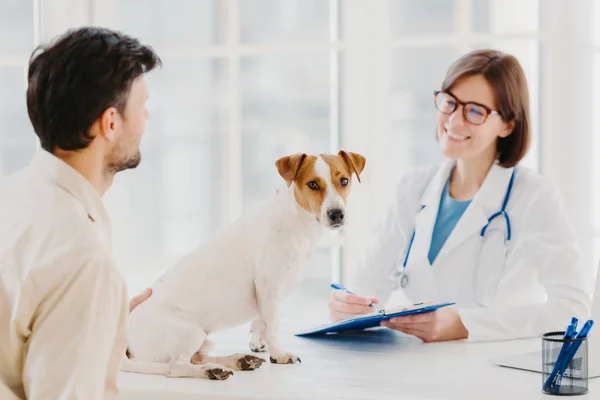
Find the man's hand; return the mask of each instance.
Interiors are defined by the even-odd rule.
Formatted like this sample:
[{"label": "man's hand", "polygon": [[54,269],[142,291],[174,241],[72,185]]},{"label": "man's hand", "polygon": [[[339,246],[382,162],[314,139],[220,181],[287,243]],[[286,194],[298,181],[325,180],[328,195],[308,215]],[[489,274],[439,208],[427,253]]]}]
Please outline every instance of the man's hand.
[{"label": "man's hand", "polygon": [[[152,289],[150,288],[146,288],[138,295],[132,298],[129,303],[129,311],[130,313],[138,306],[145,301],[150,297],[152,293]],[[131,358],[131,356],[127,347],[125,353],[127,358]]]},{"label": "man's hand", "polygon": [[143,290],[141,294],[132,298],[129,304],[129,311],[130,313],[139,305],[150,297],[152,293],[152,289],[151,288],[147,288]]},{"label": "man's hand", "polygon": [[468,331],[464,326],[457,311],[451,308],[445,308],[421,314],[417,314],[400,317],[396,317],[386,321],[382,321],[381,326],[388,327],[417,337],[426,342],[433,342],[444,341],[468,338]]}]

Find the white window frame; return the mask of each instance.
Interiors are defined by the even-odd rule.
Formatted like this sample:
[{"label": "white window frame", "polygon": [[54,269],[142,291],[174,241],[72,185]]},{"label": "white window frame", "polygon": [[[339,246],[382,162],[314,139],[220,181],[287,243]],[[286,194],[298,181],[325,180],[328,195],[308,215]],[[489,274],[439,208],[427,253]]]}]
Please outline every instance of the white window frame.
[{"label": "white window frame", "polygon": [[[590,17],[590,23],[594,30],[592,33],[592,39],[594,63],[594,83],[592,87],[594,99],[593,102],[593,133],[593,143],[592,148],[596,151],[600,151],[600,111],[600,80],[600,0],[593,0],[593,11]],[[594,173],[593,181],[594,195],[593,193],[594,223],[594,261],[600,260],[600,157],[593,157],[593,169]],[[600,295],[596,303],[600,308]]]},{"label": "white window frame", "polygon": [[[31,48],[21,53],[12,55],[0,54],[0,70],[11,68],[22,68],[23,85],[25,89],[27,86],[27,65],[31,54],[31,50],[39,44],[40,33],[39,0],[31,0],[33,5],[32,28],[33,26],[33,42]],[[10,142],[5,139],[0,143],[0,147],[11,147],[13,143]],[[2,168],[0,164],[0,178],[5,171],[2,171]],[[36,138],[36,143],[39,144],[39,143]]]},{"label": "white window frame", "polygon": [[[593,50],[590,20],[592,0],[578,0],[577,7],[565,0],[540,0],[541,21],[558,20],[562,22],[545,24],[538,33],[526,34],[480,34],[471,31],[472,0],[455,0],[455,31],[452,35],[392,37],[390,26],[390,1],[341,0],[340,23],[343,30],[341,40],[335,40],[337,29],[333,26],[329,42],[290,42],[262,44],[240,44],[237,17],[239,0],[229,0],[224,3],[230,23],[226,24],[225,43],[196,50],[192,56],[226,58],[228,62],[228,106],[225,132],[227,143],[222,159],[228,182],[225,220],[232,222],[241,214],[241,110],[239,88],[239,60],[242,55],[288,52],[329,52],[331,59],[332,88],[331,149],[341,147],[362,152],[368,159],[362,185],[355,185],[350,206],[353,211],[353,223],[346,231],[342,240],[337,237],[323,244],[337,250],[341,244],[344,269],[332,268],[332,280],[348,281],[352,276],[362,255],[365,239],[388,201],[384,192],[373,189],[386,187],[389,176],[386,172],[385,145],[383,140],[390,132],[388,109],[390,103],[391,61],[392,49],[401,47],[455,44],[464,52],[474,43],[513,39],[532,39],[538,41],[544,50],[540,51],[539,64],[543,66],[539,82],[529,82],[531,91],[539,93],[539,109],[533,108],[534,138],[531,152],[532,164],[563,191],[567,208],[580,235],[585,262],[591,262],[594,232],[590,219],[594,209],[592,205],[592,117],[573,122],[567,115],[574,112],[592,114],[592,101],[586,97],[593,74],[592,64]],[[111,27],[118,8],[118,0],[38,0],[40,21],[38,37],[44,41],[68,28],[90,23]],[[394,173],[399,177],[410,168],[408,162]],[[572,140],[564,131],[576,132],[578,140]],[[335,86],[339,79],[345,85],[341,92]],[[166,59],[179,55],[175,54],[160,54]],[[328,0],[337,11],[337,0]],[[332,263],[340,265],[335,256]],[[407,147],[398,151],[411,151]],[[539,139],[538,131],[544,133]]]},{"label": "white window frame", "polygon": [[[347,147],[365,149],[368,161],[363,183],[357,193],[353,193],[353,226],[346,232],[342,254],[343,260],[342,282],[349,283],[359,266],[372,230],[390,202],[389,196],[391,192],[382,189],[394,185],[390,178],[398,179],[410,169],[410,144],[397,151],[396,165],[399,160],[407,160],[390,175],[385,138],[389,137],[391,116],[387,111],[390,103],[391,73],[391,58],[394,50],[418,46],[456,46],[461,54],[468,52],[473,44],[505,40],[526,39],[541,42],[544,35],[539,32],[516,34],[477,33],[472,30],[472,0],[454,0],[454,32],[449,35],[408,35],[393,39],[390,20],[391,10],[390,1],[365,2],[358,0],[344,1],[342,24],[346,29],[342,36],[347,42],[345,56],[348,62],[342,65],[342,74],[348,83],[344,88],[345,96],[342,101],[342,121],[343,131],[342,144]],[[533,123],[531,148],[528,157],[528,164],[535,169],[539,169],[539,139],[537,122],[540,111],[535,101],[531,110]],[[535,95],[539,90],[539,83],[529,82],[530,92]]]},{"label": "white window frame", "polygon": [[558,0],[544,0],[542,11],[542,19],[546,23],[543,40],[545,45],[541,62],[545,67],[542,77],[540,96],[542,101],[541,126],[543,133],[540,150],[540,171],[548,179],[555,183],[563,193],[566,209],[570,216],[577,234],[582,252],[582,267],[595,269],[598,261],[594,255],[594,236],[593,217],[595,208],[593,202],[593,164],[594,154],[593,140],[594,136],[593,123],[593,94],[590,88],[593,81],[593,74],[592,11],[592,0],[579,0],[574,8],[572,2]]},{"label": "white window frame", "polygon": [[[344,45],[338,38],[337,16],[338,10],[338,0],[329,0],[331,21],[328,41],[294,41],[262,44],[244,43],[240,42],[239,21],[239,0],[227,0],[222,2],[222,10],[220,14],[225,16],[223,36],[223,43],[174,51],[159,51],[163,62],[178,59],[226,59],[227,95],[226,114],[224,129],[220,130],[224,134],[221,158],[226,184],[222,186],[222,197],[228,200],[221,220],[230,223],[239,218],[242,212],[242,190],[243,186],[242,165],[242,134],[241,113],[240,58],[251,55],[315,52],[321,52],[329,54],[331,87],[329,98],[331,106],[330,131],[330,143],[331,151],[338,151],[340,138],[338,110],[339,106],[338,70],[339,54],[343,49]],[[89,24],[117,29],[116,20],[119,10],[119,0],[87,0],[83,1],[63,0],[49,0],[43,2],[42,11],[43,18],[50,19],[49,23],[42,24],[42,39],[47,40],[69,28]],[[340,274],[340,253],[341,239],[338,234],[325,235],[320,247],[331,249],[332,271],[332,279],[338,281]],[[151,265],[164,265],[172,260],[149,260],[136,264]],[[68,7],[71,11],[68,15],[61,11]]]}]

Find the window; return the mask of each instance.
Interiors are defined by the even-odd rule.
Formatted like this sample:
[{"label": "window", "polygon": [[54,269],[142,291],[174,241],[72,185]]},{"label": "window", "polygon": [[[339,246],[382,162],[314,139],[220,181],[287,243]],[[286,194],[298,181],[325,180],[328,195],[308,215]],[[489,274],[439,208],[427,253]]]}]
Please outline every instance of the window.
[{"label": "window", "polygon": [[0,175],[11,173],[27,165],[35,150],[36,138],[28,118],[25,99],[27,63],[34,44],[33,13],[33,2],[20,0],[3,0],[0,4],[0,86],[2,93],[0,97]]},{"label": "window", "polygon": [[[359,264],[365,247],[365,231],[377,221],[392,195],[395,181],[411,167],[438,163],[442,160],[435,134],[436,111],[433,105],[433,91],[439,89],[452,62],[468,51],[483,48],[494,48],[514,55],[523,66],[528,80],[532,118],[532,143],[529,152],[523,163],[538,171],[538,134],[540,65],[539,0],[483,1],[451,0],[396,0],[392,1],[373,2],[367,7],[380,10],[362,11],[364,15],[374,14],[371,30],[375,32],[367,41],[373,49],[360,49],[370,53],[369,63],[362,74],[377,88],[371,99],[381,111],[374,112],[368,125],[376,127],[374,132],[369,132],[372,144],[361,143],[370,150],[371,160],[366,162],[370,175],[362,186],[374,192],[364,196],[356,207],[361,215],[360,232],[349,232],[343,251],[343,276],[347,282]],[[369,110],[369,106],[363,103],[363,110]],[[349,116],[342,110],[342,118]],[[388,123],[380,124],[381,119]]]},{"label": "window", "polygon": [[[393,28],[391,85],[392,89],[391,108],[392,127],[386,140],[390,151],[410,144],[411,150],[408,165],[427,165],[438,162],[442,159],[436,144],[434,123],[436,111],[433,107],[433,91],[439,89],[447,70],[453,61],[467,51],[484,48],[493,48],[515,55],[524,67],[530,88],[533,110],[537,110],[537,88],[539,79],[538,56],[538,0],[519,0],[505,1],[489,0],[468,2],[456,0],[431,0],[417,1],[403,0],[392,2],[391,24]],[[528,160],[530,166],[537,169],[537,133],[534,126],[534,144]]]},{"label": "window", "polygon": [[[330,281],[350,282],[365,248],[369,232],[389,202],[393,184],[412,166],[436,163],[441,159],[435,137],[435,111],[432,92],[439,88],[449,65],[459,56],[472,49],[493,47],[515,55],[524,67],[530,90],[533,142],[525,164],[546,174],[550,156],[566,172],[580,168],[554,156],[564,143],[556,142],[556,134],[540,136],[540,124],[565,126],[565,117],[556,112],[558,104],[571,104],[576,94],[563,89],[552,92],[553,82],[562,82],[561,69],[550,62],[571,54],[560,38],[573,39],[578,28],[564,11],[585,9],[567,2],[528,0],[397,0],[366,1],[322,0],[82,0],[46,0],[42,1],[6,0],[0,2],[0,139],[0,170],[10,173],[27,164],[36,145],[25,107],[25,67],[34,42],[34,3],[43,7],[39,20],[43,41],[71,26],[94,24],[117,28],[155,47],[165,64],[148,76],[151,116],[142,145],[143,161],[137,170],[120,174],[105,199],[113,224],[116,256],[124,271],[132,294],[149,285],[182,255],[208,240],[217,230],[251,210],[278,185],[284,185],[273,164],[277,157],[294,152],[328,152],[343,148],[361,153],[368,158],[361,185],[354,185],[348,209],[353,221],[342,234],[326,234],[305,281],[293,291],[286,304],[298,316],[325,316]],[[600,23],[594,22],[594,109],[600,109]],[[542,16],[550,11],[551,16],[565,17],[565,23],[545,27]],[[600,207],[593,207],[595,230],[600,231]],[[594,156],[594,182],[599,182],[600,161]],[[594,0],[593,22],[600,21],[599,0]],[[594,185],[595,204],[600,204],[600,184]],[[600,131],[599,113],[594,113],[594,132]],[[600,148],[599,135],[594,135],[594,149]],[[600,258],[600,232],[595,245]],[[549,96],[541,98],[542,85]]]},{"label": "window", "polygon": [[[382,179],[396,179],[410,167],[441,160],[434,135],[433,90],[438,88],[450,63],[466,50],[490,45],[515,53],[525,66],[532,88],[532,103],[537,105],[538,45],[537,1],[514,2],[528,15],[527,19],[505,11],[505,4],[497,1],[471,2],[442,0],[347,3],[342,1],[218,1],[182,2],[175,9],[170,2],[156,0],[142,7],[139,0],[116,0],[113,15],[105,16],[107,22],[153,45],[164,59],[164,67],[150,76],[152,118],[143,146],[144,161],[138,171],[119,178],[108,195],[114,222],[117,253],[121,255],[136,291],[151,281],[147,275],[156,275],[184,253],[207,240],[217,229],[254,208],[274,187],[283,185],[273,165],[277,157],[295,152],[330,152],[342,147],[367,153],[370,176],[396,169],[397,173]],[[323,305],[329,295],[329,281],[347,279],[358,256],[353,250],[365,247],[354,242],[352,231],[345,238],[327,235],[307,279],[297,292],[306,301],[305,291],[311,289]],[[380,126],[382,130],[357,134],[370,136],[376,143],[372,146],[355,138],[346,99],[364,110],[375,100],[386,110],[360,116],[364,125]],[[369,81],[379,74],[379,95],[340,99],[346,90],[352,92],[359,81]],[[372,188],[383,193],[390,185],[380,186],[381,181],[365,179],[358,196]],[[351,49],[361,53],[364,70],[356,72]],[[382,211],[372,210],[367,221],[357,224],[363,231]],[[374,199],[382,205],[385,194],[377,194]],[[339,241],[344,241],[344,257],[340,257]],[[378,74],[383,65],[389,73]],[[360,34],[370,39],[360,42]],[[161,18],[167,12],[172,18]]]},{"label": "window", "polygon": [[[331,92],[337,91],[337,83],[331,70],[335,41],[330,40],[330,30],[336,2],[299,0],[282,2],[270,0],[236,2],[212,0],[179,2],[176,7],[169,1],[116,0],[112,4],[112,14],[104,14],[106,24],[127,32],[155,48],[163,60],[163,67],[147,77],[151,95],[149,110],[151,117],[142,146],[143,161],[136,171],[121,174],[106,197],[115,233],[115,251],[133,292],[141,290],[185,253],[206,242],[219,228],[252,210],[276,188],[285,186],[274,165],[276,158],[296,152],[329,152],[336,133],[330,129],[338,106]],[[328,295],[333,263],[339,250],[334,235],[326,237],[307,278],[296,295],[315,290],[321,294],[320,299]]]},{"label": "window", "polygon": [[[593,92],[593,136],[593,146],[594,152],[600,151],[600,111],[600,81],[600,0],[594,0],[594,10],[592,16],[593,35],[594,57],[594,80],[592,92]],[[594,160],[593,171],[594,169],[593,179],[594,195],[593,193],[595,245],[594,261],[600,260],[600,157],[594,155],[593,160]]]}]

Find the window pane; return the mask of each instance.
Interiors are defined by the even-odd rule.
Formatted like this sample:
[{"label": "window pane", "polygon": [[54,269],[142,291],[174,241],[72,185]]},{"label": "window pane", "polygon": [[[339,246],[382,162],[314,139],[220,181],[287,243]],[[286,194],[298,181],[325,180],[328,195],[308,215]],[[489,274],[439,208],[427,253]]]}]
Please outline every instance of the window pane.
[{"label": "window pane", "polygon": [[330,86],[328,54],[324,53],[308,54],[255,56],[242,59],[241,68],[243,135],[243,193],[244,205],[246,209],[265,197],[275,188],[281,186],[283,182],[274,165],[274,161],[279,157],[299,152],[328,152],[330,138],[329,129],[330,113],[329,92]]},{"label": "window pane", "polygon": [[472,1],[473,9],[473,27],[476,32],[481,32],[498,34],[509,33],[536,33],[539,27],[539,0],[477,0]]},{"label": "window pane", "polygon": [[447,70],[456,57],[456,50],[452,47],[423,47],[419,48],[405,48],[396,51],[393,58],[392,92],[391,96],[392,136],[387,140],[389,153],[386,158],[392,163],[399,158],[394,153],[399,149],[409,148],[413,151],[406,152],[411,158],[409,165],[425,165],[438,162],[442,157],[436,139],[436,111],[433,99],[433,91],[440,88]]},{"label": "window pane", "polygon": [[119,28],[126,33],[135,37],[157,49],[157,51],[190,48],[217,43],[221,40],[220,32],[223,28],[221,24],[223,13],[220,9],[222,2],[218,0],[179,0],[175,2],[168,0],[119,0]]},{"label": "window pane", "polygon": [[600,0],[594,0],[593,7],[593,15],[592,24],[594,32],[594,45],[598,47],[600,47]]},{"label": "window pane", "polygon": [[453,16],[454,10],[454,0],[393,0],[391,3],[391,23],[393,33],[397,36],[408,34],[430,34],[453,33],[454,20]]},{"label": "window pane", "polygon": [[188,61],[168,60],[161,69],[151,72],[148,77],[150,96],[148,107],[150,115],[145,136],[142,141],[142,162],[136,170],[118,175],[113,186],[106,196],[106,202],[113,222],[115,250],[118,256],[126,260],[127,269],[150,268],[148,264],[157,260],[164,261],[156,266],[165,269],[165,261],[189,251],[207,239],[221,224],[222,187],[221,142],[224,113],[219,107],[219,95],[226,91],[222,74],[226,65],[218,60]]},{"label": "window pane", "polygon": [[2,93],[0,97],[0,175],[14,172],[28,164],[35,150],[37,138],[31,126],[26,107],[26,81],[24,67],[2,67],[0,71],[0,86]]},{"label": "window pane", "polygon": [[[594,223],[597,235],[600,234],[600,156],[597,154],[600,153],[600,135],[598,134],[600,131],[600,112],[595,112],[593,115],[593,148],[595,153],[593,158],[594,172],[593,176],[594,194],[593,204],[595,204]],[[593,110],[600,110],[600,52],[596,52],[594,56],[594,75],[593,98]],[[597,246],[597,260],[600,256],[600,246]],[[600,236],[597,241],[600,245]]]},{"label": "window pane", "polygon": [[[600,113],[596,111],[593,115],[593,124],[592,131],[594,132],[592,146],[594,150],[592,182],[593,186],[593,211],[593,222],[595,234],[594,245],[594,259],[596,263],[600,258],[600,158],[597,153],[600,152],[600,135],[597,133],[600,132]],[[600,51],[596,51],[594,55],[594,63],[593,110],[600,110]],[[600,305],[600,275],[597,275],[596,292],[595,292],[593,308],[595,315],[599,315]],[[600,8],[600,1],[596,0],[597,11]],[[600,33],[600,30],[595,31]],[[600,273],[600,269],[597,271]]]},{"label": "window pane", "polygon": [[[33,47],[33,1],[21,0],[2,0],[0,4],[0,66],[0,101],[0,176],[14,172],[28,164],[35,150],[37,139],[31,127],[26,108],[26,67],[28,59]],[[15,57],[23,60],[22,64],[2,63],[4,57]]]},{"label": "window pane", "polygon": [[330,16],[329,1],[323,0],[254,0],[252,1],[240,1],[239,6],[241,30],[241,42],[248,42],[299,40],[303,41],[316,40],[329,40],[329,20]]},{"label": "window pane", "polygon": [[596,295],[600,292],[600,232],[597,227],[595,230],[595,237],[593,241],[593,254],[594,266],[597,270],[595,292],[594,292],[592,309],[594,314],[598,315],[600,307],[600,296]]},{"label": "window pane", "polygon": [[13,55],[29,55],[33,45],[33,0],[2,0],[0,3],[0,56]]}]

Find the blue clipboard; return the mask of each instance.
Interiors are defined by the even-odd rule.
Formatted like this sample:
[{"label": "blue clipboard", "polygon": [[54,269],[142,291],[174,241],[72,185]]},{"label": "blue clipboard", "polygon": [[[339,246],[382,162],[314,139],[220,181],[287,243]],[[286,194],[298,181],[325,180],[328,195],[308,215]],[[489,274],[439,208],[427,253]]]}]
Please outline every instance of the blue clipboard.
[{"label": "blue clipboard", "polygon": [[410,315],[430,312],[443,307],[454,305],[454,302],[447,302],[445,303],[417,303],[410,306],[403,306],[381,311],[375,313],[360,315],[334,323],[322,325],[308,331],[296,333],[295,336],[304,336],[321,335],[345,332],[350,331],[357,331],[380,326],[380,322],[394,317]]}]

